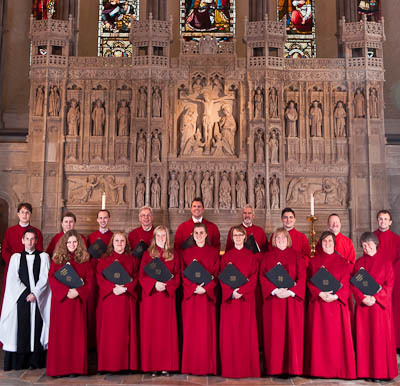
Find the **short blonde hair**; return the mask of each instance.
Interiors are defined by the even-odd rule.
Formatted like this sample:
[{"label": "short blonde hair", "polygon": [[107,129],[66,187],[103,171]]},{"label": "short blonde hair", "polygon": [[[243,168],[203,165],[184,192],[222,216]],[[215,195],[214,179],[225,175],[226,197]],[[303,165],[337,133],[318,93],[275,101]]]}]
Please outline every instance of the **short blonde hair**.
[{"label": "short blonde hair", "polygon": [[276,238],[278,234],[283,234],[287,239],[287,243],[288,241],[287,247],[290,248],[292,247],[292,240],[289,233],[285,228],[281,227],[279,228],[277,228],[273,234],[272,239],[272,246],[275,247],[276,247]]}]

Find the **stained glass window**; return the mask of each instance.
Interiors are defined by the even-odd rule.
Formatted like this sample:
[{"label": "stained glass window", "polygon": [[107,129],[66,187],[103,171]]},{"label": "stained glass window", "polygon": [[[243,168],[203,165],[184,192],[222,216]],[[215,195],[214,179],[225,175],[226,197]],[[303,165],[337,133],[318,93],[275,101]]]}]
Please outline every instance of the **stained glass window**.
[{"label": "stained glass window", "polygon": [[32,3],[32,14],[36,20],[38,20],[47,19],[48,15],[50,15],[54,18],[56,18],[56,6],[57,0],[33,0]]},{"label": "stained glass window", "polygon": [[286,22],[287,40],[285,44],[285,57],[294,58],[310,58],[316,56],[315,21],[315,9],[313,0],[277,0],[278,5],[277,6],[278,17],[281,21],[286,15]]},{"label": "stained glass window", "polygon": [[99,15],[98,38],[98,56],[132,56],[132,49],[131,44],[129,41],[129,35],[132,15],[137,20],[139,20],[139,0],[99,0]]},{"label": "stained glass window", "polygon": [[181,4],[180,6],[181,16],[180,22],[181,28],[181,34],[184,38],[197,40],[203,36],[208,35],[216,37],[220,39],[228,39],[234,36],[235,22],[235,0],[180,0]]},{"label": "stained glass window", "polygon": [[360,20],[363,15],[367,15],[368,20],[373,21],[378,21],[380,18],[380,5],[378,0],[360,0],[362,1],[358,1],[358,12],[359,18]]}]

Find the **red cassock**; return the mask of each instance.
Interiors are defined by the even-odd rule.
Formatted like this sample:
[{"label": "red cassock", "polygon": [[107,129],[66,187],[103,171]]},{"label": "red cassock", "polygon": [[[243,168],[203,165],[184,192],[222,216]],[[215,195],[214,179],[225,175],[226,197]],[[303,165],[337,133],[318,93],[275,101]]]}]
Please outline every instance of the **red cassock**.
[{"label": "red cassock", "polygon": [[[303,374],[304,326],[305,294],[306,272],[305,262],[293,249],[289,248],[282,250],[274,248],[265,255],[260,268],[260,281],[262,289],[263,299],[263,319],[265,366],[265,373],[269,375],[288,374],[295,375]],[[276,288],[267,278],[265,274],[275,266],[279,261],[296,283],[297,284],[290,289],[296,296],[281,299],[270,293]]]},{"label": "red cassock", "polygon": [[[304,371],[305,375],[327,378],[355,379],[356,375],[355,358],[351,326],[351,318],[348,306],[350,273],[352,266],[336,253],[328,254],[322,252],[311,260],[308,269],[308,305],[305,326],[305,346]],[[343,285],[336,293],[338,300],[328,303],[319,297],[320,290],[310,282],[310,278],[323,266]]]},{"label": "red cassock", "polygon": [[[242,224],[243,228],[246,230],[246,234],[248,238],[250,235],[253,235],[259,247],[261,252],[263,252],[267,251],[268,247],[268,245],[266,235],[262,227],[261,227],[254,225],[247,227]],[[231,228],[228,233],[225,251],[227,251],[235,247],[232,238],[232,228]]]},{"label": "red cassock", "polygon": [[165,291],[160,292],[155,289],[156,280],[153,279],[146,274],[143,269],[152,259],[147,250],[143,255],[141,262],[139,273],[139,281],[142,288],[142,296],[140,304],[141,366],[143,371],[147,372],[158,371],[179,371],[179,359],[178,338],[176,308],[176,291],[180,283],[180,266],[178,257],[175,255],[173,259],[169,261],[165,260],[162,254],[162,250],[158,249],[161,259],[174,277],[167,282]]},{"label": "red cassock", "polygon": [[[64,233],[65,232],[61,231],[52,238],[46,250],[46,253],[48,253],[50,257],[51,256],[53,255],[55,249],[58,242],[64,234]],[[81,234],[81,236],[85,244],[86,246],[87,244],[87,242],[85,236]]]},{"label": "red cassock", "polygon": [[[346,261],[352,264],[354,264],[356,259],[356,256],[354,246],[352,240],[341,233],[339,232],[336,236],[336,240],[335,251],[339,253],[342,257],[344,257]],[[316,252],[318,253],[322,252],[322,248],[320,243],[319,240],[316,246]]]},{"label": "red cassock", "polygon": [[376,229],[375,234],[379,240],[379,254],[380,258],[386,261],[390,261],[392,264],[395,278],[392,299],[393,314],[396,339],[396,347],[400,349],[400,237],[395,233],[389,230],[382,232]]},{"label": "red cassock", "polygon": [[[136,325],[137,321],[136,308],[136,300],[137,296],[136,289],[137,283],[138,263],[137,258],[124,254],[118,254],[115,252],[110,256],[104,257],[98,262],[96,276],[99,292],[97,315],[98,341],[97,344],[98,371],[110,371],[115,372],[123,370],[138,370],[138,338]],[[133,280],[124,286],[128,289],[124,294],[116,295],[113,292],[115,285],[106,279],[102,273],[106,268],[116,260],[118,260]]]},{"label": "red cassock", "polygon": [[[88,302],[88,348],[93,350],[96,346],[96,311],[98,295],[98,290],[96,280],[93,280],[93,284],[89,295]],[[109,230],[107,232],[103,233],[98,230],[89,235],[87,241],[87,246],[89,247],[93,244],[99,239],[100,239],[108,246],[113,234],[113,232]],[[96,267],[99,260],[91,257],[90,261],[94,272],[96,272]]]},{"label": "red cassock", "polygon": [[[174,247],[176,251],[181,252],[181,246],[188,238],[192,234],[194,226],[193,218],[192,218],[187,221],[179,225],[179,227],[177,228],[174,240]],[[219,251],[221,246],[220,241],[220,233],[217,226],[213,222],[208,221],[203,218],[202,222],[206,225],[208,233],[208,241],[212,247],[217,248]]]},{"label": "red cassock", "polygon": [[49,283],[52,291],[49,338],[47,358],[47,374],[50,376],[61,376],[71,374],[87,374],[87,301],[94,276],[90,262],[80,263],[75,262],[72,254],[70,261],[71,265],[84,282],[83,286],[77,289],[79,296],[74,299],[67,298],[69,287],[61,283],[54,277],[54,273],[63,266],[52,262],[49,273]]},{"label": "red cassock", "polygon": [[151,242],[153,237],[154,227],[151,227],[151,229],[147,231],[143,230],[142,226],[134,229],[129,233],[128,238],[129,243],[132,250],[138,245],[140,241],[143,241],[149,246]]},{"label": "red cassock", "polygon": [[230,261],[236,268],[242,272],[249,280],[246,284],[241,287],[238,292],[243,295],[240,299],[232,299],[232,295],[233,291],[231,287],[221,282],[222,292],[222,298],[220,322],[220,343],[221,373],[223,377],[237,378],[254,377],[260,377],[259,345],[258,340],[255,301],[255,293],[258,277],[258,265],[256,256],[244,247],[240,250],[235,248],[224,254],[221,260],[221,272]]},{"label": "red cassock", "polygon": [[210,283],[204,286],[206,293],[201,295],[193,293],[197,286],[182,274],[183,288],[182,315],[183,329],[182,364],[181,372],[199,375],[216,374],[217,370],[217,350],[216,305],[216,282],[218,274],[219,262],[219,251],[211,246],[206,245],[202,247],[195,246],[183,251],[183,270],[192,263],[194,258],[215,278]]},{"label": "red cassock", "polygon": [[367,306],[362,303],[364,296],[361,291],[352,285],[351,286],[356,302],[355,319],[355,336],[357,364],[357,377],[364,378],[393,379],[398,375],[395,338],[392,311],[392,295],[394,280],[394,274],[390,262],[383,263],[379,256],[380,250],[373,257],[366,255],[357,260],[354,269],[354,275],[363,266],[382,288],[378,293],[374,295],[376,302],[373,306]]}]

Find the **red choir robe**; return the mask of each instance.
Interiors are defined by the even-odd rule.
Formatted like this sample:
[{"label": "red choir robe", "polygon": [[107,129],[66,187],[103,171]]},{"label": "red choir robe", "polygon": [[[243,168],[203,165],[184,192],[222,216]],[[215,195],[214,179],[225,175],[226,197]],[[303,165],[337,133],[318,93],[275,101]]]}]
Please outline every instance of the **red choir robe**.
[{"label": "red choir robe", "polygon": [[[96,311],[98,295],[98,291],[97,284],[96,280],[93,280],[93,284],[89,295],[88,302],[88,348],[93,350],[96,346]],[[107,232],[103,233],[98,230],[89,235],[87,241],[87,246],[89,247],[93,244],[99,239],[100,239],[108,246],[114,232],[107,230]],[[94,272],[96,271],[97,264],[99,260],[91,257],[90,261]]]},{"label": "red choir robe", "polygon": [[[110,371],[115,372],[123,370],[137,370],[139,357],[138,353],[139,345],[136,325],[137,319],[136,308],[137,292],[136,294],[138,266],[138,262],[137,258],[124,254],[118,254],[115,252],[110,256],[104,257],[97,263],[96,278],[99,291],[97,315],[98,338],[97,347],[98,371]],[[124,286],[128,289],[124,294],[116,295],[113,292],[115,285],[106,279],[102,273],[106,268],[116,260],[118,260],[133,280]]]},{"label": "red choir robe", "polygon": [[24,245],[22,244],[22,240],[24,232],[29,228],[33,229],[36,233],[38,238],[37,240],[36,249],[41,252],[43,251],[43,238],[42,234],[40,230],[30,225],[24,227],[19,224],[16,224],[6,230],[1,248],[1,256],[5,264],[4,272],[3,277],[2,289],[0,303],[0,313],[1,310],[5,288],[6,280],[8,269],[9,264],[11,257],[14,253],[21,253],[24,249]]},{"label": "red choir robe", "polygon": [[380,253],[379,248],[377,254],[373,256],[364,255],[355,263],[353,275],[362,267],[373,277],[382,288],[378,293],[374,295],[376,302],[373,306],[368,306],[362,303],[364,296],[361,291],[352,285],[351,288],[354,295],[356,304],[355,315],[355,342],[357,363],[357,377],[362,378],[393,379],[398,375],[396,348],[392,310],[392,294],[394,282],[394,274],[390,262],[383,263],[379,257]]},{"label": "red choir robe", "polygon": [[87,374],[87,302],[94,275],[90,262],[79,263],[75,262],[73,255],[71,255],[70,263],[77,273],[84,280],[84,285],[77,289],[79,296],[74,299],[67,298],[69,287],[61,283],[54,277],[54,273],[63,266],[55,263],[52,261],[49,273],[49,282],[52,293],[50,319],[50,327],[47,360],[47,374],[50,376],[61,376],[71,374]]},{"label": "red choir robe", "polygon": [[179,259],[176,254],[172,260],[166,261],[162,254],[163,250],[159,249],[160,258],[164,263],[174,277],[167,282],[166,290],[161,292],[157,291],[155,287],[156,280],[147,275],[144,271],[144,266],[148,264],[152,259],[148,251],[145,251],[142,258],[139,273],[139,282],[142,289],[140,305],[141,367],[144,372],[163,371],[179,371],[179,356],[177,324],[176,303],[176,291],[180,284],[180,266]]},{"label": "red choir robe", "polygon": [[[52,238],[46,250],[46,253],[48,253],[50,257],[51,256],[53,255],[55,249],[58,242],[64,234],[64,233],[65,232],[61,231]],[[86,246],[87,244],[87,242],[85,236],[81,234],[81,236],[85,244]]]},{"label": "red choir robe", "polygon": [[218,274],[219,264],[219,251],[211,246],[206,245],[202,247],[195,246],[183,251],[183,263],[182,272],[195,259],[215,278],[210,283],[204,286],[206,293],[201,295],[193,293],[198,286],[182,275],[183,287],[182,315],[183,331],[182,363],[181,372],[198,375],[216,374],[217,370],[217,350],[216,305],[217,294],[216,289],[216,282]]},{"label": "red choir robe", "polygon": [[[260,268],[260,281],[262,289],[263,301],[263,325],[264,337],[265,371],[267,375],[289,374],[294,375],[299,375],[303,373],[304,327],[305,294],[306,272],[305,262],[293,249],[289,248],[282,250],[274,248],[265,255]],[[267,278],[265,274],[275,266],[279,261],[296,283],[297,284],[290,289],[296,296],[281,299],[271,293],[277,288]]]},{"label": "red choir robe", "polygon": [[[336,253],[328,254],[322,252],[311,259],[308,269],[308,280],[307,284],[308,294],[308,305],[305,322],[305,345],[304,374],[324,378],[333,378],[354,379],[356,375],[355,358],[351,325],[351,318],[348,303],[350,287],[349,283],[352,266]],[[330,303],[326,302],[319,297],[320,290],[309,281],[313,276],[323,265],[343,286],[336,293],[338,299]]]},{"label": "red choir robe", "polygon": [[[246,231],[247,238],[248,236],[253,235],[259,247],[261,252],[266,252],[268,248],[268,245],[266,235],[262,227],[257,226],[253,224],[252,226],[247,227],[242,224],[241,224],[244,228]],[[235,247],[232,238],[232,229],[231,227],[228,233],[225,251],[227,251]]]},{"label": "red choir robe", "polygon": [[[346,261],[352,264],[354,264],[356,259],[356,255],[353,243],[351,239],[345,236],[341,233],[339,232],[336,236],[336,240],[335,251],[339,253]],[[319,240],[316,246],[316,252],[318,253],[322,252],[322,248],[320,243]]]},{"label": "red choir robe", "polygon": [[153,237],[154,227],[152,226],[150,230],[146,231],[140,226],[140,227],[134,229],[129,233],[128,238],[129,243],[132,250],[138,245],[140,241],[143,241],[149,246],[151,242]]},{"label": "red choir robe", "polygon": [[392,264],[395,278],[392,296],[392,309],[395,329],[396,341],[396,347],[400,349],[400,236],[389,230],[382,232],[378,229],[373,233],[378,237],[379,243],[379,256],[381,259],[390,261]]},{"label": "red choir robe", "polygon": [[235,248],[230,250],[222,256],[220,270],[222,271],[226,266],[230,262],[250,280],[241,287],[238,292],[243,295],[240,299],[232,299],[233,290],[227,285],[221,282],[222,292],[222,299],[220,321],[220,341],[221,375],[224,377],[235,378],[260,377],[259,346],[257,328],[255,301],[255,293],[258,277],[258,264],[257,259],[253,253],[243,247],[241,250]]},{"label": "red choir robe", "polygon": [[[194,226],[193,218],[190,218],[189,220],[180,224],[176,231],[174,241],[174,249],[180,253],[182,253],[181,246],[188,238],[192,234]],[[208,241],[211,246],[220,250],[221,245],[220,242],[220,233],[217,226],[213,223],[203,218],[202,222],[206,225],[208,233]]]}]

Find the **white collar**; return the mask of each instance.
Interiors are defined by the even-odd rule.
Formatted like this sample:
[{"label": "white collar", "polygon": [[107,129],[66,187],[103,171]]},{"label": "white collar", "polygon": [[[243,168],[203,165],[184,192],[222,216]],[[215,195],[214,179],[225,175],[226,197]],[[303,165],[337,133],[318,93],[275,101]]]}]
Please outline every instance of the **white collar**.
[{"label": "white collar", "polygon": [[100,227],[99,230],[99,231],[101,234],[105,234],[109,231],[108,227],[107,229],[103,231],[103,229],[102,231]]},{"label": "white collar", "polygon": [[146,232],[150,231],[152,228],[152,224],[149,228],[145,229],[143,227],[142,225],[142,230]]},{"label": "white collar", "polygon": [[30,224],[31,223],[24,224],[23,225],[20,221],[19,224],[21,227],[25,227],[24,228],[29,226]]},{"label": "white collar", "polygon": [[200,217],[200,219],[195,219],[193,215],[192,217],[192,221],[195,223],[202,223],[203,219],[203,217]]},{"label": "white collar", "polygon": [[246,225],[242,222],[242,224],[245,228],[249,228],[253,226],[252,222],[250,225],[246,226],[248,225]]}]

